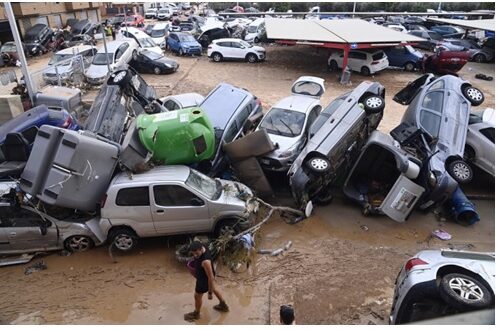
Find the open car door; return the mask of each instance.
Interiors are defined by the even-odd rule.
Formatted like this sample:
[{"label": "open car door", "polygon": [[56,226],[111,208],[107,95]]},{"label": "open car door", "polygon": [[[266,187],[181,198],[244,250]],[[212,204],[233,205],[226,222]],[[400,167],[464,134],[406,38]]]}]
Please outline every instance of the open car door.
[{"label": "open car door", "polygon": [[397,180],[380,206],[381,211],[386,215],[397,222],[404,222],[425,190],[424,188],[418,185],[403,175],[400,175]]},{"label": "open car door", "polygon": [[398,103],[403,105],[407,105],[411,103],[411,102],[415,97],[420,89],[432,82],[436,77],[432,74],[426,74],[410,83],[393,97],[393,100]]}]

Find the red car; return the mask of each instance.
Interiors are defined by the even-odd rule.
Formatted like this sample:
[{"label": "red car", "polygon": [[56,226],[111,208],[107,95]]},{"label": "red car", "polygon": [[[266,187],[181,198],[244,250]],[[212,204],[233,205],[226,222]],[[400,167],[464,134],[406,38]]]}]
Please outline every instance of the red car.
[{"label": "red car", "polygon": [[422,71],[425,73],[434,73],[442,75],[447,74],[457,75],[456,73],[467,63],[470,58],[470,53],[467,51],[450,51],[438,50],[435,54],[428,56],[426,54],[422,61]]},{"label": "red car", "polygon": [[126,16],[126,20],[120,25],[124,26],[141,27],[145,26],[144,25],[144,17],[140,15],[128,15],[130,16]]}]

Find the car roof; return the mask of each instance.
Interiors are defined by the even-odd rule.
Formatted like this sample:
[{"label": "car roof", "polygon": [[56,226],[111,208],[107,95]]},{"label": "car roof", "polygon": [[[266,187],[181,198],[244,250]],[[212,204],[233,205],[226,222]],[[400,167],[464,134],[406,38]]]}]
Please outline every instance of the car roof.
[{"label": "car roof", "polygon": [[312,97],[301,95],[293,95],[284,98],[280,100],[271,107],[273,108],[277,108],[290,110],[302,113],[308,113],[312,108],[312,106],[319,102],[319,99]]},{"label": "car roof", "polygon": [[78,45],[80,46],[75,46],[71,47],[61,50],[56,53],[57,55],[76,54],[86,51],[90,49],[96,48],[96,47],[89,45]]},{"label": "car roof", "polygon": [[153,26],[152,30],[161,30],[167,28],[167,25],[168,27],[169,23],[158,23]]},{"label": "car roof", "polygon": [[[139,38],[149,38],[150,36],[144,32],[136,28],[132,27],[128,27],[127,29],[128,33],[130,33],[138,37]],[[126,31],[126,28],[121,29],[124,31]]]},{"label": "car roof", "polygon": [[111,185],[123,185],[131,183],[144,183],[165,182],[169,181],[182,182],[186,181],[190,173],[190,169],[188,166],[180,165],[170,165],[166,166],[157,166],[150,170],[146,172],[138,174],[134,174],[131,176],[124,172],[117,174]]},{"label": "car roof", "polygon": [[222,42],[237,42],[242,41],[242,39],[234,38],[219,38],[221,39],[217,39],[212,41],[213,43]]},{"label": "car roof", "polygon": [[[107,43],[107,51],[108,53],[112,53],[116,51],[124,42],[128,42],[132,39],[125,38],[127,39],[112,41]],[[103,45],[99,48],[98,53],[106,53],[104,45]]]}]

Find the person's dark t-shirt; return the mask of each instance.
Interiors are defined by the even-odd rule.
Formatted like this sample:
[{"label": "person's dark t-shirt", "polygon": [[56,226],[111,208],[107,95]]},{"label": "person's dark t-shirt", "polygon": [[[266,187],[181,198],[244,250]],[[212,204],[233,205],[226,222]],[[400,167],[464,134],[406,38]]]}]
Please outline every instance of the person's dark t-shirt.
[{"label": "person's dark t-shirt", "polygon": [[201,263],[205,260],[210,260],[213,273],[215,275],[214,269],[212,266],[212,257],[210,252],[207,247],[205,247],[206,251],[197,259],[195,259],[195,264],[196,278],[197,280],[196,285],[196,289],[195,291],[199,293],[204,293],[208,291],[208,277]]}]

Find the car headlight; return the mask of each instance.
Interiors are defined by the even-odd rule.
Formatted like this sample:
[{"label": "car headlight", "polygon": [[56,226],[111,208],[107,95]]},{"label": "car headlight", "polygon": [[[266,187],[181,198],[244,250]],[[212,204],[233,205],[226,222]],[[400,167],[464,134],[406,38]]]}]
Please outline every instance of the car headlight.
[{"label": "car headlight", "polygon": [[165,63],[164,62],[164,66],[168,68],[171,68],[173,66],[171,64]]},{"label": "car headlight", "polygon": [[296,143],[286,150],[281,152],[278,156],[281,157],[289,157],[294,155],[298,153],[300,145],[300,142],[298,142]]},{"label": "car headlight", "polygon": [[36,46],[32,48],[31,51],[34,52],[36,51],[37,47]]}]

